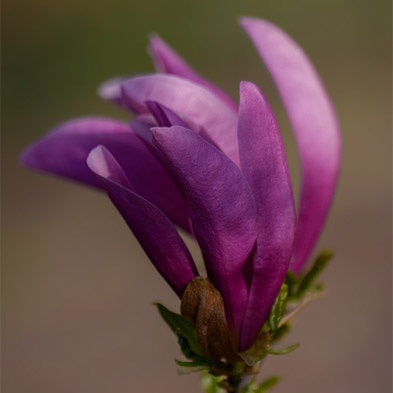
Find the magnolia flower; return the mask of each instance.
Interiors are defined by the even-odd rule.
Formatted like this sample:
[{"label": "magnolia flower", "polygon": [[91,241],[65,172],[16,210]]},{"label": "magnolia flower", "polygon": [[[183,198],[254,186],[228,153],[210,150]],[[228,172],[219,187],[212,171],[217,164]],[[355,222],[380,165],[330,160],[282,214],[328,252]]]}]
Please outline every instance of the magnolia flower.
[{"label": "magnolia flower", "polygon": [[99,95],[136,115],[129,124],[109,118],[89,117],[73,120],[59,126],[27,149],[20,160],[28,167],[66,177],[105,190],[161,275],[181,298],[190,280],[198,276],[198,270],[175,226],[180,227],[195,237],[202,251],[208,276],[223,298],[227,323],[239,351],[244,351],[252,345],[267,317],[288,269],[299,274],[310,255],[324,224],[335,190],[340,162],[340,133],[333,107],[316,72],[301,48],[285,33],[276,26],[261,19],[242,18],[240,22],[254,43],[275,81],[292,125],[299,149],[302,172],[302,183],[298,211],[296,216],[287,160],[280,133],[274,114],[261,90],[252,82],[241,82],[239,105],[224,92],[198,74],[158,36],[151,37],[149,48],[158,73],[149,75],[111,79],[100,87]]}]

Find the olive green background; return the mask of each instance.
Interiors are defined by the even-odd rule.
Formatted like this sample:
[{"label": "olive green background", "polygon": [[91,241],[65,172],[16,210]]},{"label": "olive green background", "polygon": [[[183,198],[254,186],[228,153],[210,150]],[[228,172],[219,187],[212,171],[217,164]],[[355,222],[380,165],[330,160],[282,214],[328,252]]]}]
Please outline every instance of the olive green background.
[{"label": "olive green background", "polygon": [[[329,290],[328,296],[307,308],[298,318],[287,343],[301,342],[300,348],[288,356],[267,358],[261,375],[283,374],[283,382],[273,391],[279,393],[389,393],[391,389],[391,87],[391,7],[390,1],[338,0],[321,1],[183,0],[152,1],[116,0],[3,0],[2,25],[2,192],[3,213],[2,282],[2,386],[5,393],[199,392],[197,376],[178,377],[173,359],[179,354],[176,341],[159,317],[151,302],[159,300],[176,310],[179,302],[153,268],[130,232],[104,194],[71,183],[29,171],[17,165],[17,157],[22,148],[55,125],[69,118],[89,114],[100,114],[128,118],[120,110],[98,99],[95,92],[100,82],[112,76],[153,71],[146,49],[148,33],[156,31],[200,71],[237,97],[239,80],[252,80],[265,91],[278,117],[287,148],[294,185],[299,189],[298,162],[294,141],[277,92],[251,43],[237,24],[238,15],[262,16],[280,25],[304,47],[319,71],[335,104],[341,122],[344,144],[343,165],[339,188],[328,223],[318,246],[336,249],[337,255],[323,276]],[[201,259],[196,246],[189,242],[199,264]]]}]

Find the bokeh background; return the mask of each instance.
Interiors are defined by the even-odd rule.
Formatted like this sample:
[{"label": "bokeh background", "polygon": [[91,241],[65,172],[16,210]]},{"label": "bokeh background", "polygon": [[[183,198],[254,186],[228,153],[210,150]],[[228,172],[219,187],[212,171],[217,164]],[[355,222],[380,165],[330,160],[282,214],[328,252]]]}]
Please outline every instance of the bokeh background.
[{"label": "bokeh background", "polygon": [[[297,155],[290,128],[275,88],[251,43],[237,24],[238,15],[248,15],[264,17],[282,26],[305,48],[320,72],[339,114],[344,140],[343,170],[333,210],[318,246],[336,249],[336,257],[323,276],[329,291],[328,296],[307,308],[298,318],[288,343],[301,342],[300,348],[288,356],[268,358],[261,375],[282,374],[284,379],[274,392],[328,393],[391,393],[391,108],[391,1],[347,0],[291,0],[273,1],[197,0],[140,1],[130,0],[3,0],[2,29],[2,132],[3,206],[2,313],[2,385],[4,393],[199,392],[197,376],[178,377],[173,359],[179,354],[176,342],[151,303],[158,300],[176,310],[179,301],[155,271],[120,217],[104,195],[78,185],[28,171],[17,164],[18,155],[23,147],[63,120],[87,114],[100,114],[126,118],[120,110],[98,99],[95,93],[100,82],[112,76],[153,71],[146,50],[148,33],[156,31],[200,71],[237,97],[239,80],[253,80],[265,91],[278,117],[289,155],[294,185],[299,183]],[[197,248],[189,241],[196,258],[201,262]]]}]

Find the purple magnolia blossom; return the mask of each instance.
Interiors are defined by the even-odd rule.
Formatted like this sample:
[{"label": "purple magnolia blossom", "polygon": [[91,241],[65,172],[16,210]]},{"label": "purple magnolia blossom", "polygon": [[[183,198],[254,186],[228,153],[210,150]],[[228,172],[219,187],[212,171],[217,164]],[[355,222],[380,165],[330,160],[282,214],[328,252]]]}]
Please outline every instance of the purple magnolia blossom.
[{"label": "purple magnolia blossom", "polygon": [[59,126],[27,149],[20,159],[25,166],[70,178],[105,190],[159,272],[181,298],[189,280],[199,275],[192,258],[176,229],[175,224],[195,237],[201,248],[209,278],[222,295],[228,324],[241,352],[252,345],[268,315],[288,269],[299,274],[310,255],[324,224],[333,196],[339,172],[341,143],[338,124],[332,105],[315,70],[301,48],[285,33],[273,24],[259,19],[241,18],[241,24],[249,35],[272,75],[288,113],[299,148],[302,171],[302,183],[298,214],[296,218],[291,184],[285,151],[274,114],[261,90],[251,82],[241,82],[239,105],[224,92],[198,74],[158,36],[151,37],[149,48],[158,73],[149,75],[116,78],[104,83],[99,90],[100,96],[135,114],[129,124],[108,118],[90,117],[73,120]]}]

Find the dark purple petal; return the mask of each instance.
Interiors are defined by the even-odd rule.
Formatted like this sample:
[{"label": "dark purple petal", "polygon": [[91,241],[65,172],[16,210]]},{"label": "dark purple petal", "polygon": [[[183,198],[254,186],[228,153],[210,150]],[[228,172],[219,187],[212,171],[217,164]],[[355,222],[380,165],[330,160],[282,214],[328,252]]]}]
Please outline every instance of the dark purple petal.
[{"label": "dark purple petal", "polygon": [[239,163],[237,137],[237,114],[229,107],[208,90],[188,80],[173,75],[157,74],[137,77],[130,79],[123,85],[124,101],[127,106],[133,111],[137,113],[145,113],[149,111],[146,105],[146,101],[155,101],[165,106],[174,112],[189,118],[192,122],[202,127],[209,136],[222,151],[237,164]]},{"label": "dark purple petal", "polygon": [[276,26],[263,20],[250,18],[242,18],[241,23],[251,38],[275,81],[289,116],[299,148],[302,168],[302,185],[294,253],[290,269],[297,273],[301,270],[312,250],[322,229],[331,204],[336,186],[340,164],[341,150],[341,140],[338,122],[331,102],[316,71],[308,58],[301,48],[284,32]]},{"label": "dark purple petal", "polygon": [[179,126],[168,128],[157,128],[153,129],[154,138],[159,149],[165,154],[172,166],[173,173],[183,188],[189,208],[193,228],[204,257],[209,277],[222,295],[225,303],[228,323],[233,330],[238,331],[242,321],[248,296],[248,291],[242,272],[243,266],[254,245],[256,237],[256,217],[255,202],[250,188],[238,167],[217,149],[190,130]]},{"label": "dark purple petal", "polygon": [[135,192],[126,175],[119,164],[105,147],[99,146],[91,151],[87,159],[87,165],[98,177],[102,185],[150,259],[159,272],[177,294],[181,297],[189,281],[199,274],[186,246],[173,225],[161,210]]},{"label": "dark purple petal", "polygon": [[239,348],[242,352],[253,343],[265,321],[279,291],[289,265],[292,252],[295,230],[295,210],[291,183],[285,151],[278,126],[274,115],[265,97],[257,86],[249,82],[242,82],[240,86],[240,99],[238,128],[240,161],[242,170],[254,194],[257,210],[257,248],[253,262],[252,277],[248,305],[239,339]]},{"label": "dark purple petal", "polygon": [[130,123],[131,127],[134,131],[144,142],[148,144],[149,147],[153,147],[157,152],[157,148],[153,145],[152,141],[153,137],[152,135],[151,128],[157,126],[157,123],[152,115],[148,114],[143,114],[134,117]]},{"label": "dark purple petal", "polygon": [[177,125],[185,127],[189,127],[189,125],[178,115],[165,106],[153,101],[146,101],[146,105],[151,114],[153,115],[157,122],[159,127],[170,127],[174,125]]},{"label": "dark purple petal", "polygon": [[[136,134],[142,139],[148,148],[151,152],[161,163],[167,171],[167,173],[171,174],[171,169],[169,165],[168,161],[166,157],[156,146],[153,141],[153,134],[151,130],[153,127],[157,127],[157,121],[160,126],[169,122],[169,118],[174,121],[176,115],[172,111],[173,117],[166,117],[165,112],[161,112],[162,105],[157,104],[159,107],[151,106],[152,112],[161,111],[155,116],[157,120],[150,114],[144,114],[137,116],[131,121],[131,125]],[[172,177],[172,179],[178,187],[180,189],[182,188],[178,184],[177,179]],[[192,230],[186,229],[192,234]]]},{"label": "dark purple petal", "polygon": [[149,52],[155,65],[157,72],[172,74],[188,79],[198,84],[203,86],[211,91],[235,110],[237,110],[237,105],[232,98],[228,96],[228,94],[223,91],[209,81],[204,78],[193,69],[189,65],[186,61],[179,56],[168,44],[157,35],[152,35],[150,41]]},{"label": "dark purple petal", "polygon": [[102,144],[109,148],[124,169],[130,182],[134,185],[137,192],[157,206],[174,222],[189,231],[188,208],[181,193],[158,160],[151,153],[147,147],[126,123],[111,119],[99,117],[87,117],[69,121],[57,127],[48,134],[27,148],[21,156],[21,163],[30,168],[59,175],[94,186],[99,187],[96,176],[90,171],[86,164],[86,159],[89,153],[95,146]]}]

